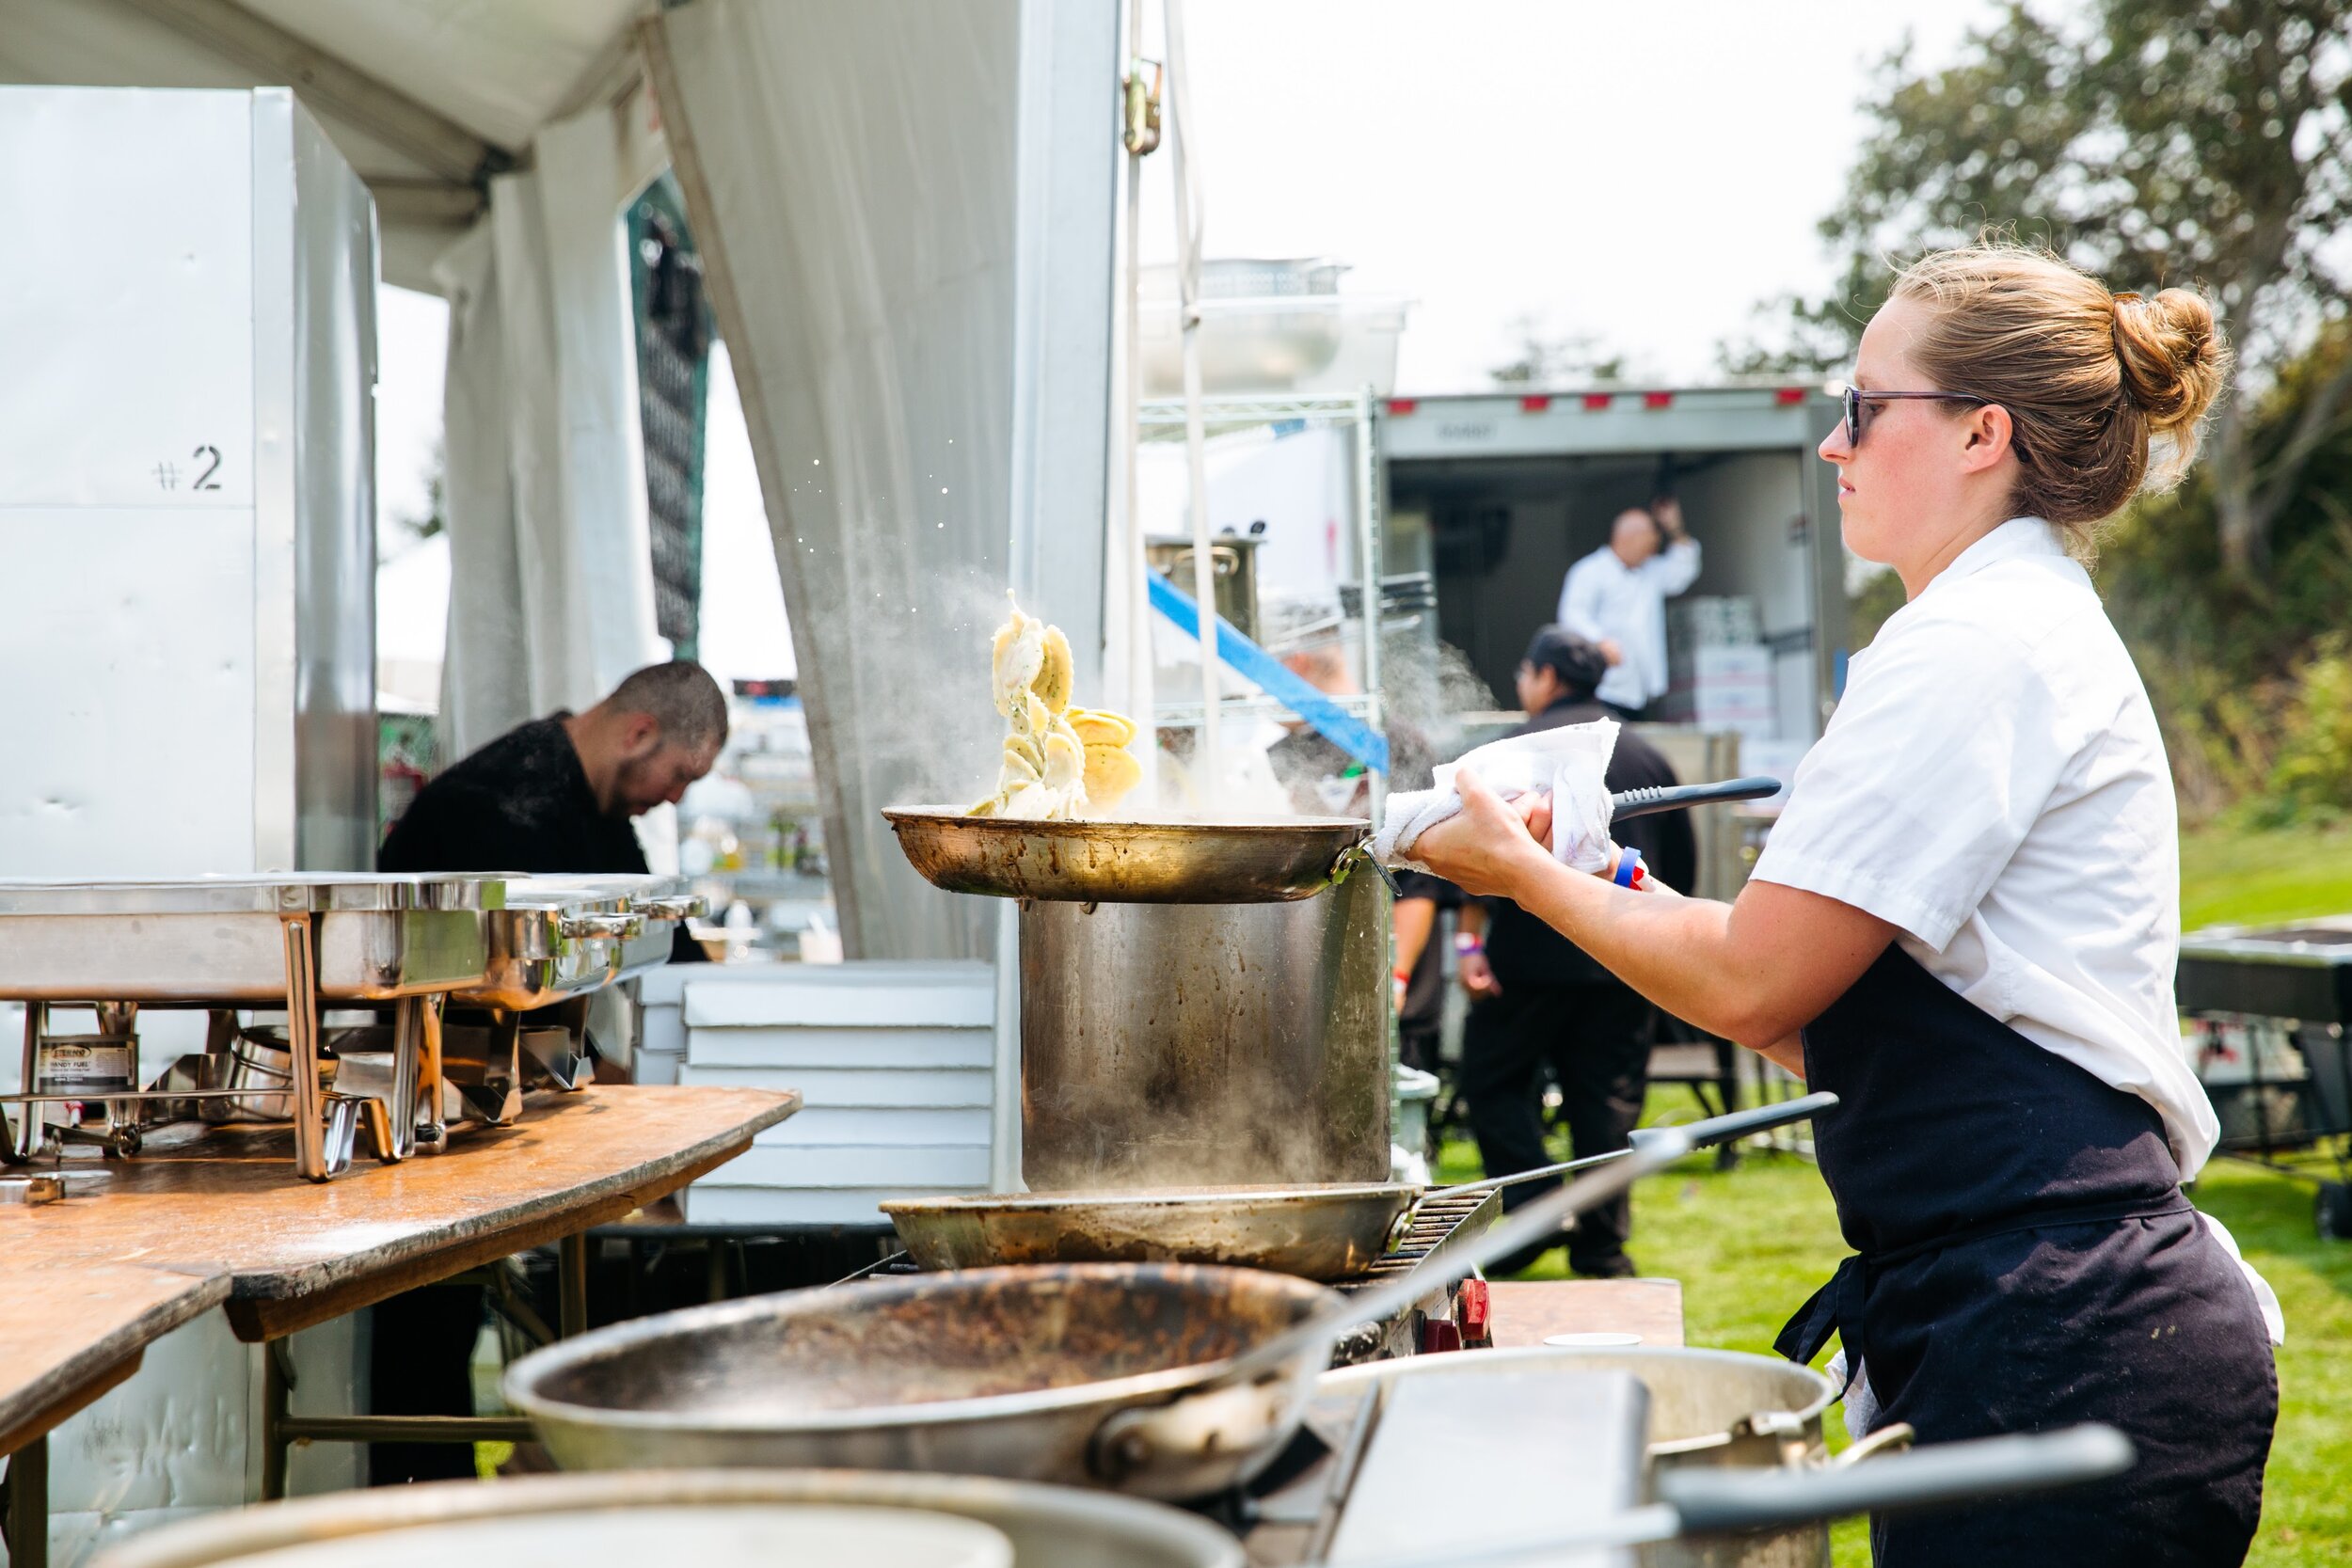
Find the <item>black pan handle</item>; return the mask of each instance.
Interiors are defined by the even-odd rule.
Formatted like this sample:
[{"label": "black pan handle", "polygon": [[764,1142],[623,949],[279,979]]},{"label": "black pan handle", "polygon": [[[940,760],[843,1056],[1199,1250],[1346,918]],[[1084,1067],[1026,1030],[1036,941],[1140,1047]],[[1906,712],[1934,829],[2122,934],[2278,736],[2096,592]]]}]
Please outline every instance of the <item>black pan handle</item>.
[{"label": "black pan handle", "polygon": [[2131,1468],[2137,1458],[2129,1438],[2112,1427],[2091,1422],[2042,1434],[2021,1434],[1931,1445],[1849,1468],[1790,1469],[1696,1468],[1660,1472],[1654,1483],[1661,1499],[1675,1508],[1686,1534],[1704,1534],[1772,1528],[1867,1513],[1897,1513],[1948,1507],[2011,1494],[2069,1488],[2119,1475]]},{"label": "black pan handle", "polygon": [[[1679,1126],[1676,1130],[1695,1148],[1709,1148],[1809,1118],[1840,1103],[1835,1092],[1820,1091],[1790,1100],[1775,1101]],[[1641,1128],[1630,1134],[1636,1146],[1657,1130]]]},{"label": "black pan handle", "polygon": [[[1823,1091],[1675,1127],[1673,1131],[1695,1148],[1708,1148],[1813,1117],[1838,1104],[1837,1095]],[[1632,1147],[1502,1176],[1430,1189],[1434,1193],[1457,1194],[1516,1185],[1541,1179],[1578,1172],[1621,1160],[1657,1131],[1640,1128],[1632,1133]]]},{"label": "black pan handle", "polygon": [[1665,811],[1702,805],[1761,799],[1780,793],[1782,782],[1769,777],[1754,776],[1708,784],[1649,787],[1614,793],[1611,798],[1613,822]]}]

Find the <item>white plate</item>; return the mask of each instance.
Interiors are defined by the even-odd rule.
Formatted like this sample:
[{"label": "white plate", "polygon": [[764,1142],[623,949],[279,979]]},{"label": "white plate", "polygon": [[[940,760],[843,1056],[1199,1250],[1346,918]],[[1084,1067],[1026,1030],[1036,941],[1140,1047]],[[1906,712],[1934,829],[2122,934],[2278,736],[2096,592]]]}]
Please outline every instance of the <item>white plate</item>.
[{"label": "white plate", "polygon": [[1637,1346],[1643,1342],[1641,1337],[1632,1333],[1595,1331],[1577,1333],[1565,1333],[1548,1337],[1543,1341],[1543,1345],[1556,1347],[1615,1348]]}]

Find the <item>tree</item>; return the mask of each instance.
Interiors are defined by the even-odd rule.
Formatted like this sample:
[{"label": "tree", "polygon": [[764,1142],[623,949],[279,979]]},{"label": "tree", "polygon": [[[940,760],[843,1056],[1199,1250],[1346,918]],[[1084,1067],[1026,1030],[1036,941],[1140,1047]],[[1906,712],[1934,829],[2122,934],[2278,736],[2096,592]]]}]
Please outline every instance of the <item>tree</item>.
[{"label": "tree", "polygon": [[1514,320],[1511,329],[1521,344],[1518,356],[1509,362],[1489,371],[1490,379],[1499,387],[1520,388],[1553,386],[1574,381],[1621,381],[1626,363],[1622,354],[1603,354],[1598,339],[1591,334],[1549,332],[1534,315],[1521,315]]},{"label": "tree", "polygon": [[446,493],[447,462],[445,443],[437,438],[428,458],[426,471],[426,508],[422,515],[404,514],[394,519],[400,530],[418,544],[441,534],[446,529]]},{"label": "tree", "polygon": [[[2165,729],[2185,814],[2201,816],[2235,804],[2264,823],[2308,813],[2320,804],[2352,815],[2352,713],[2341,709],[2352,674],[2344,607],[2352,601],[2352,420],[2339,420],[2307,455],[2273,525],[2273,572],[2256,607],[2222,571],[2216,477],[2201,464],[2176,492],[2139,499],[2105,533],[2095,574],[2110,616],[2130,648]],[[2300,426],[2311,395],[2352,361],[2352,323],[2324,331],[2248,409],[2255,464],[2266,467]]]},{"label": "tree", "polygon": [[2352,306],[2352,261],[2334,241],[2352,214],[2352,0],[2097,0],[2081,22],[2048,21],[2024,0],[2013,0],[1994,26],[1971,35],[1950,69],[1917,75],[1901,50],[1889,60],[1845,198],[1820,229],[1844,258],[1844,274],[1827,300],[1788,302],[1787,346],[1725,350],[1725,362],[1814,368],[1843,334],[1846,355],[1904,255],[1970,242],[1991,225],[2052,248],[2120,287],[2144,291],[2198,280],[2212,292],[2239,354],[2237,384],[2216,415],[2208,453],[2221,562],[2243,581],[2265,575],[2274,528],[2304,464],[2352,404],[2352,361],[2307,388],[2292,429],[2267,451],[2252,442],[2257,400],[2280,370]]}]

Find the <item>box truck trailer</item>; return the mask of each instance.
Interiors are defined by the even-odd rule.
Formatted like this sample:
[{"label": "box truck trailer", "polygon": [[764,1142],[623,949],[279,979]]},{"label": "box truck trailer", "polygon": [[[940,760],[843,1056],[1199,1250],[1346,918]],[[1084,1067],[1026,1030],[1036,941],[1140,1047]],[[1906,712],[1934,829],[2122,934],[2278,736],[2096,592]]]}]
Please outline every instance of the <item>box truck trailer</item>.
[{"label": "box truck trailer", "polygon": [[[1460,649],[1502,701],[1509,702],[1514,670],[1533,630],[1554,618],[1565,575],[1575,561],[1605,544],[1614,515],[1664,493],[1678,497],[1691,533],[1703,546],[1702,569],[1675,621],[1678,683],[1698,665],[1703,678],[1753,680],[1758,700],[1734,705],[1751,761],[1792,759],[1817,736],[1841,687],[1848,652],[1848,560],[1840,538],[1835,471],[1814,450],[1838,416],[1837,400],[1817,385],[1740,385],[1692,388],[1588,390],[1387,398],[1378,420],[1386,573],[1428,573],[1436,587],[1438,636]],[[1693,656],[1690,641],[1747,643],[1741,655]]]}]

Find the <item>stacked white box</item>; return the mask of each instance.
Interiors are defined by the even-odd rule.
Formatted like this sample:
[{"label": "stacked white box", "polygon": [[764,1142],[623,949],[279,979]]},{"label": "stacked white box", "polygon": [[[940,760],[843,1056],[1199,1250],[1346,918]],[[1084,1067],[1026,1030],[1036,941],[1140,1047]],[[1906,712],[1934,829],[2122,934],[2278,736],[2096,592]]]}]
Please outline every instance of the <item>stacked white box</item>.
[{"label": "stacked white box", "polygon": [[1702,647],[1754,645],[1761,641],[1760,619],[1756,599],[1745,596],[1687,595],[1669,601],[1666,608],[1670,663],[1691,650]]},{"label": "stacked white box", "polygon": [[1769,647],[1753,644],[1703,646],[1687,649],[1681,657],[1672,660],[1669,690],[1657,705],[1658,717],[1668,721],[1692,724],[1702,729],[1728,731],[1757,738],[1771,738],[1779,732],[1772,650]]}]

